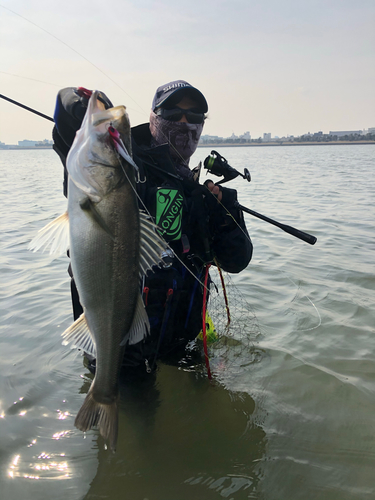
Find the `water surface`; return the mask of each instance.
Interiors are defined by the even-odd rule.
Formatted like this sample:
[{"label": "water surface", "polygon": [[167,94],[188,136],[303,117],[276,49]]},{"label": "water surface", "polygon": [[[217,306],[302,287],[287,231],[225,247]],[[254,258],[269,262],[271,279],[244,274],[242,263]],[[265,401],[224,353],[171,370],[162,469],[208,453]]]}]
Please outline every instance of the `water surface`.
[{"label": "water surface", "polygon": [[[375,435],[375,368],[375,239],[374,232],[375,210],[375,145],[275,148],[223,148],[219,151],[236,169],[250,168],[252,183],[237,179],[227,185],[237,189],[241,204],[317,236],[319,242],[313,247],[248,214],[245,219],[254,244],[254,258],[246,270],[230,278],[229,289],[234,314],[243,314],[242,305],[247,305],[247,329],[229,344],[211,349],[214,380],[209,382],[203,364],[160,365],[155,376],[122,385],[118,448],[114,455],[109,452],[95,429],[84,435],[74,427],[74,419],[92,379],[80,356],[61,345],[60,335],[72,322],[66,255],[54,260],[49,255],[28,252],[27,245],[38,230],[66,209],[66,201],[62,195],[62,168],[54,151],[0,151],[0,185],[2,205],[0,271],[1,322],[0,327],[0,455],[1,499],[75,499],[183,500],[187,499],[344,500],[374,499]],[[192,162],[193,166],[211,151],[200,147]]]}]

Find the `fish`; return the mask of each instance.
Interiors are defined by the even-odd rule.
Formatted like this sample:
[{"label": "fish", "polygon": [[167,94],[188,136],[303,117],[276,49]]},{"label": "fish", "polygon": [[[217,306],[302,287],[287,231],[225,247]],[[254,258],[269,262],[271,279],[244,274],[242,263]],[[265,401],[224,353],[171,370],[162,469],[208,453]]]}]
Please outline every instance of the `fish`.
[{"label": "fish", "polygon": [[67,157],[68,183],[68,211],[44,228],[29,247],[35,251],[41,248],[61,252],[68,242],[72,269],[84,313],[62,334],[65,345],[70,344],[96,358],[96,369],[94,378],[82,406],[76,415],[75,426],[85,432],[94,427],[98,427],[100,433],[114,452],[118,435],[118,419],[119,375],[126,345],[138,343],[149,333],[150,325],[141,295],[140,280],[148,270],[162,262],[162,254],[167,246],[147,213],[140,209],[136,192],[138,168],[132,157],[130,123],[125,106],[119,106],[105,110],[98,98],[101,94],[95,90],[90,98],[85,116]]}]

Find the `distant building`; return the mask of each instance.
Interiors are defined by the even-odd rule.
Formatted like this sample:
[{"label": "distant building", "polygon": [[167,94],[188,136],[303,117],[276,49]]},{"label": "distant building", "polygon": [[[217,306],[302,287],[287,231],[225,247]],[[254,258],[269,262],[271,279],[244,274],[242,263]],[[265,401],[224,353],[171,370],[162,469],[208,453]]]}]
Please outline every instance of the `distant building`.
[{"label": "distant building", "polygon": [[264,133],[263,136],[263,141],[267,142],[271,141],[271,133]]},{"label": "distant building", "polygon": [[53,142],[53,141],[45,139],[42,141],[36,142],[35,145],[38,148],[52,148]]},{"label": "distant building", "polygon": [[354,131],[331,131],[330,130],[329,135],[340,137],[342,137],[346,135],[362,135],[362,130],[356,130]]},{"label": "distant building", "polygon": [[323,137],[323,132],[321,131],[317,132],[315,132],[312,134],[309,133],[308,135],[314,140],[318,140],[318,141],[322,139]]},{"label": "distant building", "polygon": [[250,132],[248,131],[246,132],[240,136],[240,139],[243,139],[250,142],[251,138]]},{"label": "distant building", "polygon": [[222,138],[218,136],[208,135],[202,135],[200,139],[200,143],[202,144],[209,143],[215,143],[223,140]]},{"label": "distant building", "polygon": [[369,133],[374,134],[375,132],[375,127],[370,127],[369,129],[368,127],[367,133],[371,134]]},{"label": "distant building", "polygon": [[23,140],[22,141],[18,141],[18,146],[21,147],[26,148],[35,147],[36,142],[38,142],[39,141]]}]

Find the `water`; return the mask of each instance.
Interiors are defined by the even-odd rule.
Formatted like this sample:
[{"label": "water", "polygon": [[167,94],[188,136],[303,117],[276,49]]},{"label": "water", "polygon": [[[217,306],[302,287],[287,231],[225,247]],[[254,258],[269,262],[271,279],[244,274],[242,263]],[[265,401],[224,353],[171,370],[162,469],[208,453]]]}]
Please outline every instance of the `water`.
[{"label": "water", "polygon": [[[236,363],[218,365],[215,383],[210,383],[204,371],[160,364],[156,377],[122,386],[118,447],[115,455],[109,452],[95,430],[83,435],[72,423],[92,379],[79,356],[61,345],[60,334],[71,324],[71,313],[67,258],[27,252],[27,245],[38,229],[65,210],[66,202],[62,195],[62,169],[53,151],[0,151],[2,215],[1,219],[0,452],[1,500],[78,499],[183,500],[187,499],[344,500],[374,499],[375,482],[375,292],[375,187],[374,182],[375,146],[354,146],[255,148],[223,148],[219,151],[237,169],[250,168],[252,184],[238,178],[228,185],[238,189],[241,204],[319,237],[313,247],[252,216],[245,216],[254,245],[253,261],[245,271],[231,278],[250,305],[258,327],[252,333],[252,350],[242,349]],[[210,150],[200,148],[194,158],[203,160]]]}]

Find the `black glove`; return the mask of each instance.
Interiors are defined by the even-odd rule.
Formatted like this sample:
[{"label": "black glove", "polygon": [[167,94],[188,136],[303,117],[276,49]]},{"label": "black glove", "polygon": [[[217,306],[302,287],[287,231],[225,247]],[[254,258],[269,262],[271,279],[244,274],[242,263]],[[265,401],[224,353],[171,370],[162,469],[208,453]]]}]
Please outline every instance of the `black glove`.
[{"label": "black glove", "polygon": [[[75,138],[76,131],[80,128],[87,109],[89,99],[92,93],[92,91],[79,87],[78,88],[71,87],[60,90],[57,96],[54,115],[54,119],[57,132],[60,137],[69,150]],[[98,99],[104,103],[106,109],[113,107],[111,102],[102,92]]]},{"label": "black glove", "polygon": [[[237,224],[232,217],[238,222],[240,217],[239,211],[236,207],[237,197],[237,190],[220,186],[219,186],[222,196],[221,203],[218,203],[217,197],[211,193],[207,193],[205,200],[208,208],[211,228],[216,232],[218,230],[228,232],[236,228]],[[206,185],[213,180],[208,180],[204,184]]]},{"label": "black glove", "polygon": [[[68,174],[66,167],[66,159],[75,137],[76,133],[80,128],[87,109],[88,104],[92,91],[81,87],[71,87],[60,90],[57,96],[54,116],[55,126],[52,133],[54,143],[53,148],[59,156],[64,166],[64,195],[67,196]],[[101,92],[98,98],[105,106],[106,109],[113,107],[111,102],[104,93]]]}]

